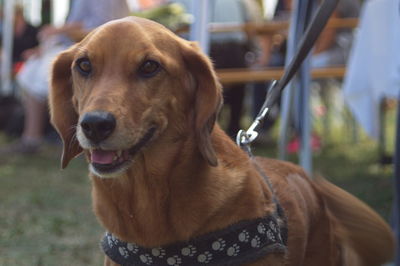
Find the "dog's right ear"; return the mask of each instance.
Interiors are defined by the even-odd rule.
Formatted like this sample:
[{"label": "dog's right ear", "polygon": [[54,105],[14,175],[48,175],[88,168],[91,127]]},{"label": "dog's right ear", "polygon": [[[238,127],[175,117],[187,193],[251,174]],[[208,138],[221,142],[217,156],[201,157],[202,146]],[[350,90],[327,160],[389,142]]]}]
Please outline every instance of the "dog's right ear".
[{"label": "dog's right ear", "polygon": [[64,168],[68,165],[69,161],[81,153],[82,149],[79,144],[76,138],[76,127],[78,120],[78,115],[74,108],[72,100],[73,94],[71,71],[75,49],[73,47],[61,53],[54,61],[51,74],[51,85],[49,95],[49,102],[51,121],[52,124],[55,128],[62,139],[63,143],[62,168]]}]

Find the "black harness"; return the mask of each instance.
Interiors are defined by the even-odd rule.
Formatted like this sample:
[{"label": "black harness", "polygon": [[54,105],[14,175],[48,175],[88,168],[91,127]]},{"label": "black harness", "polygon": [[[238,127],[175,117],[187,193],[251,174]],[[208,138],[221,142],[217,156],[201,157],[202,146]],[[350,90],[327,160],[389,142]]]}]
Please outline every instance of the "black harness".
[{"label": "black harness", "polygon": [[[167,266],[196,266],[200,265],[225,266],[236,266],[255,261],[272,253],[286,253],[287,249],[287,241],[288,233],[286,219],[283,209],[275,197],[273,199],[276,204],[276,209],[273,213],[258,219],[242,221],[223,229],[183,242],[176,243],[160,247],[148,248],[140,246],[134,243],[123,242],[110,233],[106,232],[101,242],[101,246],[106,255],[115,262],[121,265],[128,266],[144,266],[148,265]],[[272,187],[268,179],[267,183]]]},{"label": "black harness", "polygon": [[252,161],[259,174],[264,178],[272,193],[272,200],[275,204],[276,208],[272,214],[257,219],[242,221],[223,229],[183,242],[176,243],[160,247],[146,248],[133,243],[123,242],[110,233],[106,232],[101,242],[101,246],[106,255],[115,262],[121,265],[131,266],[144,266],[148,265],[167,266],[195,266],[199,265],[228,266],[234,266],[252,262],[273,253],[285,253],[287,249],[287,241],[288,233],[286,217],[282,208],[278,200],[275,195],[273,187],[269,179],[251,156]]}]

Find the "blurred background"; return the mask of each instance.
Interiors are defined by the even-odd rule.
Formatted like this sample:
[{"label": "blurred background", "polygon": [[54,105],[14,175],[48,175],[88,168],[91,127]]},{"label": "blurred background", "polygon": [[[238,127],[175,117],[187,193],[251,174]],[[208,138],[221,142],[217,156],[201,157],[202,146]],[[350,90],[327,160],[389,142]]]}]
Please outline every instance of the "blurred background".
[{"label": "blurred background", "polygon": [[[66,170],[60,170],[61,147],[59,138],[49,123],[47,111],[48,67],[56,54],[81,39],[92,29],[112,19],[132,15],[149,18],[165,25],[181,37],[199,41],[204,52],[210,55],[224,89],[224,106],[219,118],[220,124],[234,140],[238,129],[247,129],[259,111],[271,82],[280,78],[288,59],[288,43],[292,43],[293,12],[305,4],[304,0],[195,0],[166,1],[158,0],[1,0],[0,4],[1,12],[1,43],[0,132],[0,265],[102,265],[103,256],[98,244],[103,232],[91,210],[90,185],[85,160],[79,156]],[[254,154],[287,160],[303,165],[310,173],[321,175],[365,201],[388,221],[392,221],[392,208],[395,192],[395,156],[397,107],[400,84],[399,27],[399,0],[340,0],[337,8],[318,40],[306,63],[306,88],[299,89],[296,79],[270,112],[252,147]],[[306,101],[298,101],[306,96]]]}]

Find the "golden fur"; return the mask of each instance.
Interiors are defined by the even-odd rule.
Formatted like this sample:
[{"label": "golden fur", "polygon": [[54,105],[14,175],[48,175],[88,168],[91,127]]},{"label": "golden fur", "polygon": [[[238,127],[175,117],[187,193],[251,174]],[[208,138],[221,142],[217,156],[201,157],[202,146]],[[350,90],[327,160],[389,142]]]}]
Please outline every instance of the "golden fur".
[{"label": "golden fur", "polygon": [[[111,177],[91,171],[93,207],[96,215],[103,226],[122,240],[148,247],[153,247],[186,240],[246,219],[251,219],[264,216],[275,209],[271,191],[249,158],[220,128],[215,122],[222,100],[221,89],[209,59],[194,44],[181,39],[158,24],[147,20],[132,17],[108,23],[95,30],[82,41],[59,55],[55,61],[52,72],[50,99],[51,120],[64,142],[62,166],[66,167],[69,161],[83,151],[90,162],[91,149],[124,150],[137,143],[152,126],[156,128],[154,135],[146,146],[139,150],[129,168]],[[324,180],[311,180],[301,168],[290,163],[270,159],[256,158],[270,179],[288,218],[288,254],[275,254],[269,255],[250,265],[304,265],[308,266],[349,265],[378,265],[393,258],[394,240],[389,226],[372,210],[356,198]],[[97,146],[90,143],[83,134],[79,121],[86,112],[101,110],[112,113],[118,121],[114,132]],[[150,78],[142,78],[136,73],[140,65],[146,58],[160,62],[162,70]],[[84,78],[76,69],[76,60],[83,57],[91,59],[92,73]],[[104,265],[116,265],[106,257]]]}]

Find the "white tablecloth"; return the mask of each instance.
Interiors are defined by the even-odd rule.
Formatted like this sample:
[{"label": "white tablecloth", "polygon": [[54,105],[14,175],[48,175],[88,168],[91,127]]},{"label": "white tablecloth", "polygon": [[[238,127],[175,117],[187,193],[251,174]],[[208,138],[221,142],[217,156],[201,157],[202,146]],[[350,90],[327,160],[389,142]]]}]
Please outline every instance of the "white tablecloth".
[{"label": "white tablecloth", "polygon": [[374,138],[378,138],[379,134],[379,104],[382,97],[399,97],[400,91],[400,0],[368,0],[364,5],[360,18],[359,28],[352,49],[348,63],[347,72],[343,84],[343,88],[345,100],[356,119],[369,135]]}]

